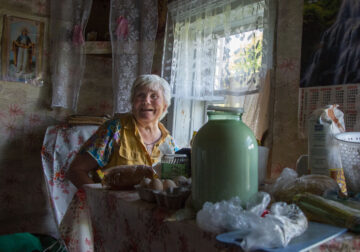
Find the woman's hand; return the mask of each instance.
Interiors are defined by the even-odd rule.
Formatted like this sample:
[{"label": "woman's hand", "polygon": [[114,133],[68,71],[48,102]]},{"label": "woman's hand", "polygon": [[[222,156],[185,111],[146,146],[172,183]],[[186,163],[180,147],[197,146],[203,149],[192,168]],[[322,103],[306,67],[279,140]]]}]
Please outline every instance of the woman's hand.
[{"label": "woman's hand", "polygon": [[90,171],[95,170],[98,168],[98,164],[94,158],[89,154],[87,153],[83,153],[85,154],[81,154],[77,155],[71,164],[69,169],[66,174],[66,176],[77,188],[81,188],[83,184],[90,184],[95,182],[88,175]]}]

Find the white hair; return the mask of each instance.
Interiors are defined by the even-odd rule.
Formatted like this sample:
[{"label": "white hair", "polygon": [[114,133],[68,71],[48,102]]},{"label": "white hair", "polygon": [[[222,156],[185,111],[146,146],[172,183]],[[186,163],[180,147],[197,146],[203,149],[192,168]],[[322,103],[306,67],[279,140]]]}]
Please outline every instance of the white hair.
[{"label": "white hair", "polygon": [[160,118],[160,120],[164,118],[168,111],[168,109],[171,104],[171,95],[170,86],[168,82],[160,76],[152,74],[145,74],[137,77],[135,81],[133,83],[131,90],[131,95],[130,99],[131,103],[133,103],[136,89],[140,87],[144,87],[144,86],[154,90],[158,90],[161,89],[165,102],[167,106],[166,110],[163,113]]}]

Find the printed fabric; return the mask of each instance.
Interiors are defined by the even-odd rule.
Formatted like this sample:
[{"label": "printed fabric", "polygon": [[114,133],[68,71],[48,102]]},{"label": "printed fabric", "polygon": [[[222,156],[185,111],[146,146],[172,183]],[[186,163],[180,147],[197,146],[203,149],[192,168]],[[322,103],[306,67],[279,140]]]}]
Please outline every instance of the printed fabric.
[{"label": "printed fabric", "polygon": [[175,145],[173,138],[160,122],[159,125],[162,135],[159,141],[155,144],[151,155],[147,152],[146,147],[142,140],[134,118],[131,114],[126,114],[116,117],[104,123],[89,139],[83,146],[81,151],[82,153],[87,152],[96,160],[100,167],[104,169],[115,166],[122,165],[145,165],[152,166],[160,161],[163,154],[172,154],[179,149]]}]

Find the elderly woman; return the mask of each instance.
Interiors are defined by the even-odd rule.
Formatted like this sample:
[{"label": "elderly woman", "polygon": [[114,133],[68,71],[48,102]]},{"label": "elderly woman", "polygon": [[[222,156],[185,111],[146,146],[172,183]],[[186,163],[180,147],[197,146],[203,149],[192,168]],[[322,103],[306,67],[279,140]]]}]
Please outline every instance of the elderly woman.
[{"label": "elderly woman", "polygon": [[154,164],[158,163],[162,154],[174,153],[175,147],[173,139],[160,121],[166,114],[171,101],[170,87],[166,80],[156,75],[140,75],[134,82],[131,91],[132,112],[118,116],[104,123],[97,131],[82,147],[79,153],[72,163],[67,173],[67,178],[78,188],[85,184],[94,183],[88,174],[98,168],[104,169],[115,166],[122,165],[146,165],[148,170],[143,172],[144,175],[154,172],[151,168]]}]

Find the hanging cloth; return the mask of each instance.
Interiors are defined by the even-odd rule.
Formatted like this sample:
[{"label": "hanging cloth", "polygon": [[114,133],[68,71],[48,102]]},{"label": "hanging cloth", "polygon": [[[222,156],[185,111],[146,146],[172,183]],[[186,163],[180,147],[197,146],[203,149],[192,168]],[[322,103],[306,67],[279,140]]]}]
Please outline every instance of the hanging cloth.
[{"label": "hanging cloth", "polygon": [[110,34],[112,47],[113,65],[113,79],[114,101],[114,113],[123,113],[131,110],[131,105],[129,100],[131,87],[133,82],[139,74],[151,74],[158,20],[157,0],[111,0],[110,19]]},{"label": "hanging cloth", "polygon": [[58,107],[71,109],[76,112],[77,108],[78,98],[80,89],[83,79],[86,55],[84,53],[84,32],[90,13],[92,4],[92,0],[51,0],[50,25],[51,59],[50,65],[51,71],[51,78],[53,90],[51,107]]}]

